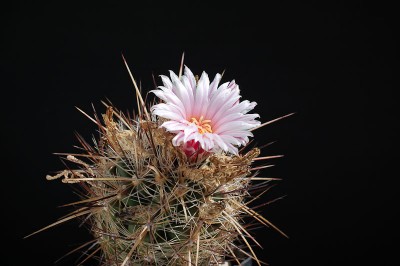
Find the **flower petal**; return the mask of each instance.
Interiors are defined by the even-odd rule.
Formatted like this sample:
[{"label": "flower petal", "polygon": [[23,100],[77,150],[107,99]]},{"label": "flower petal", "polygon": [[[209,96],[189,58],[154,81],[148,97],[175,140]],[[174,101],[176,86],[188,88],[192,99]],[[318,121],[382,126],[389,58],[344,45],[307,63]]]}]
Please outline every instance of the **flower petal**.
[{"label": "flower petal", "polygon": [[186,66],[185,65],[184,74],[188,79],[189,82],[191,86],[187,88],[193,89],[191,90],[194,92],[196,88],[196,80],[191,70]]},{"label": "flower petal", "polygon": [[[151,109],[153,114],[170,120],[165,122],[161,126],[169,132],[176,134],[172,141],[173,146],[181,146],[187,155],[191,150],[193,154],[199,149],[204,152],[225,152],[237,154],[239,146],[244,145],[249,142],[249,137],[253,136],[249,130],[261,124],[257,119],[260,115],[247,113],[256,107],[256,102],[250,102],[246,100],[240,102],[240,92],[239,87],[234,80],[219,85],[221,79],[221,75],[217,74],[211,84],[207,73],[203,72],[198,82],[189,68],[185,65],[184,74],[179,78],[174,72],[170,71],[170,78],[166,76],[160,75],[164,86],[159,86],[157,90],[151,91],[164,102],[154,105]],[[198,130],[202,127],[210,126],[209,130]],[[192,122],[190,118],[194,118],[198,121]]]}]

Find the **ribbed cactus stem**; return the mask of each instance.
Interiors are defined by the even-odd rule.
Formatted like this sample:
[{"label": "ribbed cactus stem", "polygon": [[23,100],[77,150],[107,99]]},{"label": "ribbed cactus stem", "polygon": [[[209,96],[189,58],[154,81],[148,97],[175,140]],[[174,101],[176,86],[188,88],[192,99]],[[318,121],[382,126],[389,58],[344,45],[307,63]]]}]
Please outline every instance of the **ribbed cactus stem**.
[{"label": "ribbed cactus stem", "polygon": [[[91,146],[78,135],[84,153],[66,155],[66,159],[75,165],[46,179],[51,180],[62,178],[63,183],[75,183],[80,185],[81,201],[67,205],[76,205],[77,209],[61,220],[39,231],[75,218],[81,218],[89,224],[94,240],[81,248],[87,247],[85,261],[95,257],[103,266],[170,265],[219,265],[228,260],[239,263],[246,258],[251,258],[243,265],[250,265],[252,259],[261,266],[252,247],[252,243],[259,244],[248,232],[248,225],[243,224],[243,218],[249,216],[261,223],[274,228],[285,235],[269,221],[248,206],[247,200],[252,189],[259,192],[255,199],[265,192],[273,178],[257,177],[258,171],[269,165],[253,166],[254,163],[278,157],[274,156],[259,157],[260,149],[246,146],[239,152],[237,146],[246,144],[251,133],[249,129],[261,124],[254,120],[258,115],[246,113],[256,105],[247,101],[239,103],[238,87],[234,81],[218,86],[220,74],[211,85],[205,73],[199,80],[186,67],[184,76],[171,74],[171,81],[163,76],[164,91],[152,91],[164,101],[171,100],[174,104],[169,105],[161,103],[153,106],[153,117],[147,110],[143,100],[140,96],[139,115],[130,118],[108,106],[101,120],[97,115],[93,118],[82,112],[98,125],[100,135]],[[225,117],[218,113],[218,107],[208,106],[215,114],[208,117],[190,116],[186,122],[179,117],[183,114],[172,114],[175,104],[189,104],[196,97],[207,105],[213,100],[234,113]],[[205,138],[202,143],[194,139],[186,141],[186,130]],[[230,135],[217,135],[218,127],[231,131]],[[186,107],[194,112],[207,110],[205,106]],[[171,116],[178,121],[168,121],[164,116]],[[253,180],[261,181],[254,185]],[[180,129],[171,128],[173,124]],[[132,78],[137,91],[136,81]]]},{"label": "ribbed cactus stem", "polygon": [[[253,159],[259,155],[259,149],[254,149],[244,155],[230,156],[222,154],[214,154],[207,158],[189,162],[184,153],[171,144],[171,134],[159,127],[159,122],[123,121],[114,121],[112,108],[109,108],[104,118],[105,124],[101,126],[102,134],[94,148],[87,148],[87,156],[92,163],[85,162],[71,155],[66,158],[82,167],[80,169],[63,172],[64,182],[71,183],[79,182],[84,190],[82,194],[84,208],[92,211],[87,218],[90,222],[93,234],[102,252],[100,258],[104,265],[187,265],[192,262],[198,265],[215,265],[224,262],[227,250],[238,249],[233,243],[240,233],[235,228],[235,223],[239,224],[243,213],[241,207],[248,193],[250,166]],[[129,123],[129,129],[124,125]]]}]

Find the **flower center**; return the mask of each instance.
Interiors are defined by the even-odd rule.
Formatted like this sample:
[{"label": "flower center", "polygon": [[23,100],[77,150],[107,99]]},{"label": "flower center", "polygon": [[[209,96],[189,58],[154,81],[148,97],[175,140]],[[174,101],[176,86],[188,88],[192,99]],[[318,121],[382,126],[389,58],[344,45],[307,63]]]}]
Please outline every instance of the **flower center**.
[{"label": "flower center", "polygon": [[204,119],[202,115],[199,120],[193,117],[191,118],[190,122],[194,123],[197,127],[200,134],[208,133],[212,133],[211,125],[210,124],[211,120],[202,120]]}]

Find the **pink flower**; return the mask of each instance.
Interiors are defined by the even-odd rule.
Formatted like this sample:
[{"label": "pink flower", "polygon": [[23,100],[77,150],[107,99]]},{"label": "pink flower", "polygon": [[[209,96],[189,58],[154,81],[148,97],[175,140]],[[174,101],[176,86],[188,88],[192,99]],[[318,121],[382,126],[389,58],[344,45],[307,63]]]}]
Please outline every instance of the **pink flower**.
[{"label": "pink flower", "polygon": [[200,78],[197,82],[193,74],[189,68],[185,67],[184,75],[179,78],[174,72],[170,71],[170,79],[166,76],[161,76],[163,86],[159,86],[157,90],[151,91],[165,103],[156,104],[152,108],[152,113],[168,120],[161,125],[168,131],[177,135],[173,139],[173,146],[182,146],[185,150],[186,154],[197,152],[216,152],[223,151],[238,154],[238,146],[245,145],[249,141],[248,137],[253,136],[250,130],[261,123],[255,119],[260,116],[257,114],[246,114],[256,106],[256,102],[242,101],[238,101],[241,97],[239,87],[234,80],[218,86],[222,76],[217,74],[211,84],[207,74],[203,72]]}]

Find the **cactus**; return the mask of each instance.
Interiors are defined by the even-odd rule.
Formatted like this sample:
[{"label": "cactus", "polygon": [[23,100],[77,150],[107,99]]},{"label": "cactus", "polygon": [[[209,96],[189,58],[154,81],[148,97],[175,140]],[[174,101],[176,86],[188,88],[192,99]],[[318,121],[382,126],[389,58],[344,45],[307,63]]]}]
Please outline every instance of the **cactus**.
[{"label": "cactus", "polygon": [[280,156],[258,157],[261,149],[245,147],[246,152],[231,153],[222,151],[218,152],[198,150],[197,154],[189,155],[181,146],[173,145],[174,134],[162,127],[166,119],[149,114],[133,78],[140,103],[137,116],[130,118],[106,103],[106,112],[101,119],[96,115],[92,118],[86,115],[99,126],[100,137],[90,146],[82,137],[78,137],[84,152],[66,155],[66,159],[76,165],[53,176],[46,176],[48,180],[61,178],[64,183],[75,183],[80,186],[81,200],[68,205],[73,205],[77,208],[65,218],[39,231],[75,218],[82,218],[89,226],[94,239],[81,247],[87,255],[84,259],[97,258],[102,266],[118,265],[218,265],[228,260],[238,264],[245,258],[252,258],[256,263],[261,264],[254,251],[251,242],[258,244],[243,222],[244,216],[250,216],[260,223],[273,228],[284,234],[265,218],[249,207],[249,197],[252,190],[263,193],[274,178],[257,177],[258,170],[265,166],[252,166],[256,162]]}]

